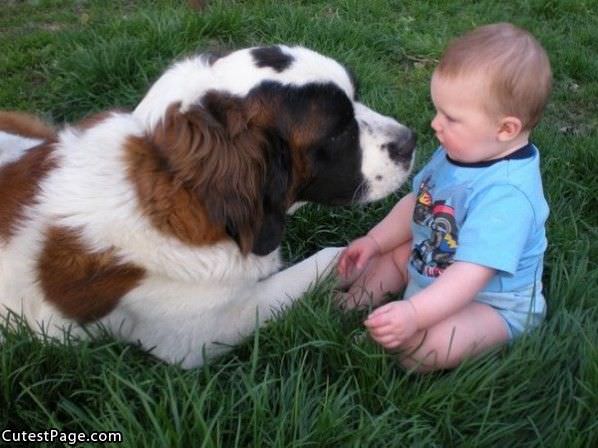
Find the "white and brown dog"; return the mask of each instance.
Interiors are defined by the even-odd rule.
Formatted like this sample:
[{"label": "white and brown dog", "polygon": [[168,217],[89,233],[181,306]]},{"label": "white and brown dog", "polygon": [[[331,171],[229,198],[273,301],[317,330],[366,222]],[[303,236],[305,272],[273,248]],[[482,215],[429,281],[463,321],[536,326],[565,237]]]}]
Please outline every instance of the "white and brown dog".
[{"label": "white and brown dog", "polygon": [[411,169],[415,143],[413,133],[395,120],[378,114],[357,101],[355,81],[339,62],[302,47],[273,46],[241,50],[221,56],[201,55],[176,62],[155,83],[133,113],[115,112],[103,113],[57,132],[26,114],[0,113],[0,314],[7,315],[9,310],[24,317],[32,328],[59,337],[67,327],[74,332],[100,324],[116,336],[144,347],[163,360],[180,363],[185,367],[196,366],[250,334],[256,325],[272,317],[275,311],[299,298],[332,262],[340,249],[326,249],[283,271],[278,248],[283,234],[286,213],[301,203],[343,204],[381,199],[401,186]]}]

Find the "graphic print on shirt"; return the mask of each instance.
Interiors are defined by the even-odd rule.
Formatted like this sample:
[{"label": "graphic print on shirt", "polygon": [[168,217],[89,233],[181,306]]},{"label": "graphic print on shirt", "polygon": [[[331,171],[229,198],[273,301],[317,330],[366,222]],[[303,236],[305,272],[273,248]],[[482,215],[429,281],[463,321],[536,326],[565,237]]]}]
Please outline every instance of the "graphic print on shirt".
[{"label": "graphic print on shirt", "polygon": [[437,277],[452,263],[458,244],[458,230],[455,218],[455,209],[443,200],[434,201],[430,191],[430,177],[426,177],[419,186],[413,219],[415,223],[431,228],[430,238],[423,240],[413,248],[411,255],[411,263],[420,274],[430,277]]}]

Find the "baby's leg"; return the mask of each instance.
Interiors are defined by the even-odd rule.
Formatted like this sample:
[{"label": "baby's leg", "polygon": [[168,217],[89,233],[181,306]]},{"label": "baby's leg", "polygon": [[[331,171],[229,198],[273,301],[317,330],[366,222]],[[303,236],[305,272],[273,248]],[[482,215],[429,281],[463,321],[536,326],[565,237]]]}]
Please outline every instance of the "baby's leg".
[{"label": "baby's leg", "polygon": [[422,372],[454,368],[464,360],[481,354],[508,341],[508,334],[506,324],[498,312],[488,305],[477,302],[472,302],[453,315],[424,331],[420,331],[401,348],[401,364],[406,368]]},{"label": "baby's leg", "polygon": [[371,260],[364,270],[350,286],[346,293],[339,294],[338,299],[341,306],[346,309],[359,308],[366,308],[369,304],[376,306],[382,302],[385,294],[397,292],[401,290],[407,283],[407,264],[411,249],[411,240],[392,250],[377,257]]}]

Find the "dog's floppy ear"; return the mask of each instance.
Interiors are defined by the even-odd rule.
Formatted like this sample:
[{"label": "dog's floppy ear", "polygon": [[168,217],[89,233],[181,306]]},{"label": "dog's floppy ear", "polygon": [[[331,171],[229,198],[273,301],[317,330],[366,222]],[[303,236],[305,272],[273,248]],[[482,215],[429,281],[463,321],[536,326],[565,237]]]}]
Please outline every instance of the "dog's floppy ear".
[{"label": "dog's floppy ear", "polygon": [[234,236],[244,255],[252,249],[255,231],[255,219],[262,214],[262,186],[265,175],[265,163],[261,136],[244,128],[240,108],[234,106],[233,101],[223,97],[217,107],[214,99],[206,105],[191,106],[188,110],[182,111],[179,103],[172,104],[150,138],[161,153],[178,187],[189,189],[200,201],[211,223],[228,231],[233,230]]},{"label": "dog's floppy ear", "polygon": [[[237,98],[212,91],[204,96],[201,104],[182,111],[179,103],[172,104],[168,109],[163,120],[154,131],[151,140],[161,153],[175,181],[182,188],[189,189],[200,201],[210,221],[215,225],[224,229],[238,244],[242,253],[246,254],[252,251],[263,256],[272,245],[272,234],[282,233],[284,215],[279,219],[280,198],[266,199],[264,194],[272,189],[265,184],[276,184],[277,193],[286,197],[286,187],[277,182],[272,170],[267,166],[271,162],[277,163],[270,150],[270,143],[264,131],[254,126],[249,126],[242,101]],[[280,236],[274,239],[280,242]]]},{"label": "dog's floppy ear", "polygon": [[265,181],[263,185],[263,210],[262,219],[257,230],[252,252],[258,255],[265,255],[273,251],[280,245],[284,232],[288,202],[287,194],[291,181],[291,156],[287,145],[279,136],[271,134],[268,139],[267,169]]}]

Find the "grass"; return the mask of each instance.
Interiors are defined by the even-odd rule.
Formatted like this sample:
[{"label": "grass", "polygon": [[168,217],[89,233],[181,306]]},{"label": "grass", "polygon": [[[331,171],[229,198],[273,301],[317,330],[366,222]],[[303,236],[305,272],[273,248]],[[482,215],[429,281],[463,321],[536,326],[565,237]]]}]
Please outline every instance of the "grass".
[{"label": "grass", "polygon": [[[428,124],[433,114],[428,89],[429,76],[447,40],[479,24],[508,20],[532,30],[549,52],[555,73],[554,94],[543,121],[532,137],[542,151],[544,186],[551,208],[544,280],[550,315],[541,329],[512,346],[462,365],[454,371],[421,376],[400,370],[393,358],[362,337],[361,314],[340,314],[330,304],[330,287],[320,284],[298,304],[227,355],[202,368],[188,371],[162,363],[135,348],[105,337],[75,345],[60,345],[33,340],[24,325],[10,332],[0,327],[5,340],[0,349],[0,430],[121,431],[125,446],[188,447],[298,447],[493,446],[583,447],[598,446],[598,267],[598,214],[596,210],[598,151],[598,24],[595,1],[552,0],[447,2],[360,0],[318,1],[212,1],[201,11],[190,9],[184,1],[10,0],[0,10],[0,107],[34,111],[58,123],[78,119],[95,111],[116,107],[132,108],[150,84],[173,58],[201,50],[285,42],[304,44],[346,62],[360,78],[363,101],[418,130],[419,138],[418,167],[436,147]],[[367,230],[389,210],[396,197],[365,207],[328,208],[309,205],[291,219],[283,247],[288,260],[296,261],[327,245],[341,245]]]}]

